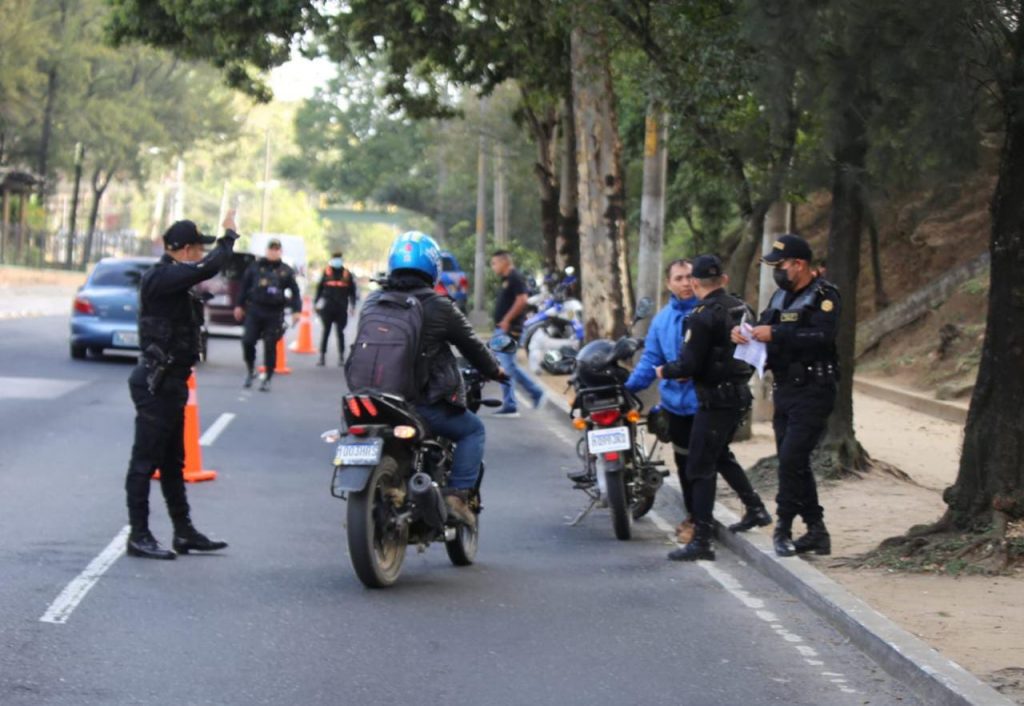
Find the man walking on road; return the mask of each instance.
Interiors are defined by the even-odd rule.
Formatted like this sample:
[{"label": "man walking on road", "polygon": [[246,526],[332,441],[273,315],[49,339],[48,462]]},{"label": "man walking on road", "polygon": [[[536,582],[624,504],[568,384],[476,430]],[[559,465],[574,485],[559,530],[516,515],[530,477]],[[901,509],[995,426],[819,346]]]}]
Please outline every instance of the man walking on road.
[{"label": "man walking on road", "polygon": [[356,283],[351,273],[344,265],[342,252],[336,252],[331,255],[328,265],[325,269],[317,286],[315,297],[315,306],[321,318],[323,329],[318,366],[324,366],[332,326],[336,327],[339,361],[339,366],[344,365],[345,339],[345,331],[349,314],[354,312],[357,301]]},{"label": "man walking on road", "polygon": [[[511,254],[504,250],[499,250],[492,255],[490,263],[493,271],[501,280],[501,286],[494,309],[495,330],[509,335],[518,340],[522,333],[529,292],[525,279],[515,268]],[[519,416],[515,390],[515,383],[522,385],[530,395],[534,409],[539,408],[544,402],[546,396],[544,390],[518,368],[516,363],[515,352],[496,354],[501,365],[510,378],[503,386],[503,406],[491,416],[502,418],[511,418]]]},{"label": "man walking on road", "polygon": [[291,307],[293,323],[298,323],[302,306],[299,289],[292,269],[281,260],[281,242],[272,238],[268,243],[265,256],[252,263],[243,276],[238,304],[233,312],[237,321],[244,321],[242,344],[247,373],[242,386],[250,388],[255,377],[256,342],[263,340],[265,374],[259,389],[265,392],[270,391],[270,383],[277,362],[276,353],[277,343],[284,333],[284,308]]},{"label": "man walking on road", "polygon": [[[142,353],[139,365],[130,373],[129,388],[136,411],[134,442],[125,484],[131,530],[127,542],[127,555],[155,559],[174,559],[178,553],[224,549],[227,543],[211,540],[196,530],[191,521],[183,477],[184,453],[184,413],[189,394],[187,381],[199,357],[202,302],[192,291],[193,286],[216,275],[231,253],[238,235],[235,231],[233,212],[229,212],[223,224],[225,234],[210,253],[203,257],[203,246],[214,241],[214,237],[201,235],[195,224],[188,220],[175,222],[164,235],[165,253],[159,261],[142,276],[139,291],[139,336]],[[148,524],[151,476],[159,468],[161,488],[174,528],[173,551],[164,549],[150,532]]]},{"label": "man walking on road", "polygon": [[[762,261],[774,268],[773,276],[779,287],[753,330],[733,329],[732,341],[745,344],[751,339],[767,344],[767,366],[773,373],[774,429],[779,463],[777,505],[778,522],[773,537],[775,551],[780,557],[809,552],[825,555],[830,554],[830,537],[823,521],[824,510],[819,503],[810,457],[824,431],[835,402],[838,376],[838,360],[835,342],[840,311],[840,297],[836,286],[822,278],[812,266],[813,256],[810,246],[799,236],[788,234],[777,239]],[[792,538],[792,523],[799,514],[807,525],[808,532],[794,542]]]}]

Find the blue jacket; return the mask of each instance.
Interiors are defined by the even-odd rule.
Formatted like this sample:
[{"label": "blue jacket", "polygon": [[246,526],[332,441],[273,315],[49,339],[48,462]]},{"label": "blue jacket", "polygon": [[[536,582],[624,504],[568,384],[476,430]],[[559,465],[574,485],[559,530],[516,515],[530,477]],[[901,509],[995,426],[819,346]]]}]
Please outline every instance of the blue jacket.
[{"label": "blue jacket", "polygon": [[[670,302],[653,319],[646,338],[645,346],[641,359],[625,384],[629,391],[638,392],[648,387],[657,378],[655,368],[676,360],[679,356],[684,334],[685,319],[700,301],[695,297],[682,301],[673,295]],[[674,380],[662,380],[660,386],[661,406],[671,413],[682,416],[695,415],[699,407],[693,383]]]}]

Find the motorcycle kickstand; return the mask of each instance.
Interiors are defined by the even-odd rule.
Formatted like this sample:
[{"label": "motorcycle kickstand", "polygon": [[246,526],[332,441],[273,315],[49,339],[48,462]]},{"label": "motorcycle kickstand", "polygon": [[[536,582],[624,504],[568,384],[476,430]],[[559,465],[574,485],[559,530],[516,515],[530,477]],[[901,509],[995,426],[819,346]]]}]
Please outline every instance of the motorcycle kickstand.
[{"label": "motorcycle kickstand", "polygon": [[599,503],[600,497],[592,497],[588,506],[581,511],[572,521],[568,523],[568,526],[573,527],[578,525],[594,508]]}]

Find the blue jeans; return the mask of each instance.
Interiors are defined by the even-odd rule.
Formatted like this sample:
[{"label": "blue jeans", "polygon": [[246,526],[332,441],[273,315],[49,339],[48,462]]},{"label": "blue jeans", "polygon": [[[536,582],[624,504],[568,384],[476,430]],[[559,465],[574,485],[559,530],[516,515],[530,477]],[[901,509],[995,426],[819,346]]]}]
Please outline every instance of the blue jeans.
[{"label": "blue jeans", "polygon": [[517,404],[515,393],[515,383],[518,383],[524,387],[534,401],[538,400],[543,394],[543,390],[529,377],[517,367],[515,353],[506,353],[496,352],[495,355],[499,363],[511,379],[509,383],[502,383],[503,397],[503,409],[510,410],[517,410]]},{"label": "blue jeans", "polygon": [[458,409],[442,402],[431,405],[416,405],[416,411],[427,424],[434,435],[442,436],[455,442],[455,446],[452,470],[448,486],[457,489],[470,489],[475,487],[483,460],[486,434],[483,423],[476,415],[464,409]]}]

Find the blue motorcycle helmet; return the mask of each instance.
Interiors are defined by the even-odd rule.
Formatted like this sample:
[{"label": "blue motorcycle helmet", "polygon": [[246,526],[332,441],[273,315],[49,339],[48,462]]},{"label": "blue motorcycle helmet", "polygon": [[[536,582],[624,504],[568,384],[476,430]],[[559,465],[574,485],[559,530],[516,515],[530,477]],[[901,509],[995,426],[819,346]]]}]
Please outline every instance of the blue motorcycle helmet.
[{"label": "blue motorcycle helmet", "polygon": [[421,274],[427,277],[432,285],[437,283],[441,270],[441,251],[439,245],[430,235],[417,231],[410,231],[399,235],[394,242],[389,252],[386,272],[390,276],[396,272],[400,274],[404,271]]}]

